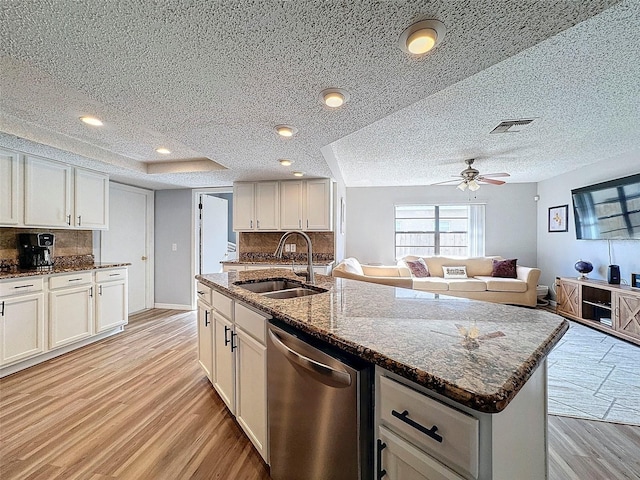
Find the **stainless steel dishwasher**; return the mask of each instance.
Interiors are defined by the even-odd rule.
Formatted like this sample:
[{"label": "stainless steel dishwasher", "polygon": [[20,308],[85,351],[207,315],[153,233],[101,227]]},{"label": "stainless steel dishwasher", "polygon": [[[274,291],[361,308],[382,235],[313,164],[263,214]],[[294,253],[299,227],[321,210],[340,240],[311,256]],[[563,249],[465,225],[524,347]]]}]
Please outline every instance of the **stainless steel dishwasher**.
[{"label": "stainless steel dishwasher", "polygon": [[349,358],[342,352],[283,325],[270,324],[267,350],[268,372],[268,403],[271,476],[273,480],[360,480],[372,478],[372,397],[371,393],[372,367],[359,359]]}]

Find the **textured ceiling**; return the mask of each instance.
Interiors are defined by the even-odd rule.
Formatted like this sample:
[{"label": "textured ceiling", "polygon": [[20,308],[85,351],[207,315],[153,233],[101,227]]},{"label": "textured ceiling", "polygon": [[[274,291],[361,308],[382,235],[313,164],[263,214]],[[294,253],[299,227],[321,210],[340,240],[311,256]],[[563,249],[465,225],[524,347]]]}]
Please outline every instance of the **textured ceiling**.
[{"label": "textured ceiling", "polygon": [[[288,178],[294,169],[312,176],[342,176],[348,186],[426,184],[445,180],[464,168],[463,159],[477,155],[480,172],[509,171],[512,181],[538,181],[637,147],[640,128],[638,78],[640,1],[579,1],[444,0],[434,1],[283,1],[203,2],[199,1],[8,0],[0,3],[0,145],[43,155],[107,172],[116,180],[152,188],[190,187],[230,185],[231,181]],[[438,48],[422,58],[410,58],[397,47],[398,36],[409,24],[425,18],[437,18],[447,25],[447,36]],[[227,168],[223,170],[149,174],[147,164],[168,160],[154,151],[160,145],[172,150],[169,160],[207,158]],[[345,88],[351,99],[342,109],[330,110],[319,103],[319,91],[331,87]],[[537,119],[525,132],[489,136],[488,132],[502,120],[521,117]],[[272,127],[282,123],[295,125],[300,131],[293,139],[278,138]],[[78,121],[79,115],[95,114],[106,123],[103,128],[90,128]],[[280,167],[278,157],[294,159],[292,167]]]}]

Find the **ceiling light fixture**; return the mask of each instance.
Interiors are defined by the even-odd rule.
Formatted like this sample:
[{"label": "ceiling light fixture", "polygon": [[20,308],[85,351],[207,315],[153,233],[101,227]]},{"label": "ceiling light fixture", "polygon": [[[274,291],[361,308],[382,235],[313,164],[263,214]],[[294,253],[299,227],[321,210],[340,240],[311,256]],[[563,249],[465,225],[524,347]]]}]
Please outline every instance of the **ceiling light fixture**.
[{"label": "ceiling light fixture", "polygon": [[477,180],[471,180],[468,182],[469,190],[473,191],[477,191],[480,187],[480,184],[475,181]]},{"label": "ceiling light fixture", "polygon": [[172,152],[168,149],[163,147],[160,147],[156,149],[156,152],[160,154],[166,155],[171,153]]},{"label": "ceiling light fixture", "polygon": [[431,19],[418,22],[410,26],[401,33],[399,40],[399,46],[404,52],[416,55],[421,55],[426,53],[431,50],[441,42],[445,35],[446,31],[445,26],[441,21]]},{"label": "ceiling light fixture", "polygon": [[466,181],[463,181],[456,187],[462,191],[465,191],[468,186]]},{"label": "ceiling light fixture", "polygon": [[304,174],[303,172],[295,171],[297,172],[293,172],[293,175],[297,177],[301,177],[305,175]]},{"label": "ceiling light fixture", "polygon": [[294,127],[289,125],[276,125],[275,128],[276,132],[281,136],[286,137],[291,137],[296,134],[298,130]]},{"label": "ceiling light fixture", "polygon": [[349,95],[345,90],[337,88],[330,88],[322,91],[320,95],[321,102],[324,103],[327,107],[334,108],[338,108],[348,101]]},{"label": "ceiling light fixture", "polygon": [[82,116],[81,115],[80,120],[86,124],[93,126],[103,126],[103,122],[99,119],[95,117],[89,116]]},{"label": "ceiling light fixture", "polygon": [[293,162],[292,160],[286,159],[279,159],[279,163],[283,166],[290,166]]}]

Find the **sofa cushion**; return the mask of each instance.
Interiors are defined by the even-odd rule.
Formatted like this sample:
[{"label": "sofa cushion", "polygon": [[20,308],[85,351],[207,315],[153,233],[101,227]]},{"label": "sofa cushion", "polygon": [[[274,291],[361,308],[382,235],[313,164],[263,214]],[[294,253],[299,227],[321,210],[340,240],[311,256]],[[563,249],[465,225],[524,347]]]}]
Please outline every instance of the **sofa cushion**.
[{"label": "sofa cushion", "polygon": [[346,272],[358,275],[364,275],[363,270],[359,262],[356,258],[351,257],[343,260],[344,269]]},{"label": "sofa cushion", "polygon": [[517,279],[504,278],[488,276],[480,276],[475,278],[486,283],[486,288],[488,291],[501,292],[513,292],[522,293],[527,291],[527,284],[525,281]]},{"label": "sofa cushion", "polygon": [[492,272],[491,277],[511,278],[513,279],[517,278],[517,273],[516,269],[517,259],[494,260],[494,258]]},{"label": "sofa cushion", "polygon": [[462,279],[467,278],[466,266],[462,265],[455,266],[442,266],[443,271],[443,275],[445,279]]},{"label": "sofa cushion", "polygon": [[[442,266],[451,266],[464,265],[467,269],[467,275],[470,277],[474,277],[480,275],[491,275],[492,269],[492,259],[501,257],[479,257],[461,258],[438,256],[428,256],[423,257],[431,275],[432,276],[444,277]],[[418,257],[407,256],[406,259],[413,260]]]},{"label": "sofa cushion", "polygon": [[412,287],[414,290],[431,291],[447,291],[449,288],[449,280],[446,280],[440,277],[426,277],[422,278],[413,278]]},{"label": "sofa cushion", "polygon": [[481,292],[487,290],[487,286],[485,282],[481,280],[474,278],[469,278],[465,279],[449,279],[449,291],[466,292]]},{"label": "sofa cushion", "polygon": [[415,261],[406,260],[405,263],[411,272],[411,277],[422,278],[429,277],[430,273],[425,262],[422,258],[419,258]]}]

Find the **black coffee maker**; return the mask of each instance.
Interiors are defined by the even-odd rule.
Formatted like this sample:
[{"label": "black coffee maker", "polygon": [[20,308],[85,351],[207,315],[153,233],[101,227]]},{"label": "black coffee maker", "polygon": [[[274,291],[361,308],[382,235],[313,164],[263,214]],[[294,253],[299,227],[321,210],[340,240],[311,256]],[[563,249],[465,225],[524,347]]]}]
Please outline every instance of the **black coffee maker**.
[{"label": "black coffee maker", "polygon": [[40,269],[44,270],[53,268],[53,249],[55,236],[51,233],[19,233],[18,238],[19,262],[20,268],[25,269]]}]

